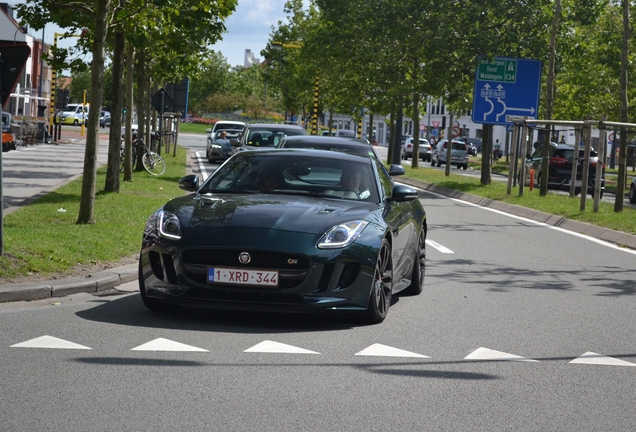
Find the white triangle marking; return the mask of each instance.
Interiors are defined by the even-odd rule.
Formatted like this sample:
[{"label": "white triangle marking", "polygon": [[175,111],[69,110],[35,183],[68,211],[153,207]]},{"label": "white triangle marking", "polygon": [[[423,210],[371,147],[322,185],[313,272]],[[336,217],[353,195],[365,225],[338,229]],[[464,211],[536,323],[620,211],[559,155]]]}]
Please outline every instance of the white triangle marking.
[{"label": "white triangle marking", "polygon": [[625,366],[636,366],[636,364],[618,359],[602,355],[592,352],[587,352],[568,363],[573,364],[589,364],[602,365]]},{"label": "white triangle marking", "polygon": [[430,358],[430,357],[415,353],[396,348],[391,347],[386,345],[376,343],[355,354],[361,356],[373,356],[396,357],[405,357],[426,358]]},{"label": "white triangle marking", "polygon": [[482,360],[505,361],[516,361],[539,362],[536,360],[530,359],[516,355],[511,354],[486,348],[480,347],[472,353],[465,357],[465,360]]},{"label": "white triangle marking", "polygon": [[266,340],[244,351],[245,352],[275,353],[282,353],[305,354],[320,354],[320,353],[289,345],[277,342]]},{"label": "white triangle marking", "polygon": [[162,338],[159,338],[131,349],[135,351],[170,351],[193,352],[208,352],[207,350]]},{"label": "white triangle marking", "polygon": [[64,349],[79,349],[90,350],[91,348],[71,342],[51,336],[46,335],[20,343],[12,345],[11,347],[34,348],[41,348]]}]

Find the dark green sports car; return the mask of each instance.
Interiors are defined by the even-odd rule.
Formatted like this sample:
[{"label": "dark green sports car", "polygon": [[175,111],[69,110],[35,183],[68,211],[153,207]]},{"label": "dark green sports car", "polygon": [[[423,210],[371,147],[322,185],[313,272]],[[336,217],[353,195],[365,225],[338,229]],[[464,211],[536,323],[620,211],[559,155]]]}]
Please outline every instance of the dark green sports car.
[{"label": "dark green sports car", "polygon": [[195,193],[171,200],[149,218],[144,232],[139,267],[140,296],[147,307],[154,310],[183,306],[292,312],[333,311],[360,313],[368,323],[381,323],[387,315],[392,295],[402,291],[409,294],[418,294],[423,290],[426,256],[425,241],[427,232],[426,215],[414,188],[394,184],[391,176],[405,173],[403,167],[394,164],[387,170],[381,162],[374,158],[321,150],[293,149],[276,149],[241,152],[233,156],[201,185],[197,175],[186,176],[179,181],[181,188]]}]

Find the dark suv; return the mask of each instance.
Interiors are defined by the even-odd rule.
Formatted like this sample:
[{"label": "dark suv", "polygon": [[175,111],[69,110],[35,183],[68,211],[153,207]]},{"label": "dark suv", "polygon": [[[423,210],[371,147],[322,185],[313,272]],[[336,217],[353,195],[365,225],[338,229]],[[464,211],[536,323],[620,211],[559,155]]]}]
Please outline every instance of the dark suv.
[{"label": "dark suv", "polygon": [[[548,178],[548,188],[553,189],[569,191],[572,174],[572,168],[574,157],[576,153],[575,149],[573,145],[550,143],[549,165]],[[530,158],[526,159],[526,176],[528,176],[530,167],[535,170],[535,182],[539,187],[541,179],[541,164],[543,147],[539,146],[535,151]],[[591,149],[588,177],[587,192],[593,195],[596,176],[597,163],[599,163],[597,150]],[[581,186],[584,157],[584,149],[579,148],[578,153],[577,171],[576,180],[575,193],[581,193]],[[602,171],[601,186],[601,198],[605,188],[605,167],[603,163]]]},{"label": "dark suv", "polygon": [[307,132],[302,127],[294,125],[278,124],[248,124],[239,141],[233,138],[230,142],[234,149],[232,155],[239,151],[250,150],[257,150],[265,148],[270,148],[277,147],[279,143],[285,136],[302,135],[307,135]]}]

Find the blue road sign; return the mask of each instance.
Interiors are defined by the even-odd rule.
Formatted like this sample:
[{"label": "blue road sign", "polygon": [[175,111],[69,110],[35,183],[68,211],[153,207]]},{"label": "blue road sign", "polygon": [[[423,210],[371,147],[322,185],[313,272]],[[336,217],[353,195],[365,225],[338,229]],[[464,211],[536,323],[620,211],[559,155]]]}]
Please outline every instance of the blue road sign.
[{"label": "blue road sign", "polygon": [[539,60],[533,60],[501,57],[497,57],[492,61],[481,61],[476,71],[473,101],[472,119],[473,123],[500,125],[512,125],[511,117],[527,116],[532,119],[536,118],[538,109],[541,72],[542,64]]},{"label": "blue road sign", "polygon": [[432,136],[437,137],[439,133],[437,128],[433,128],[435,129],[432,129],[431,134]]}]

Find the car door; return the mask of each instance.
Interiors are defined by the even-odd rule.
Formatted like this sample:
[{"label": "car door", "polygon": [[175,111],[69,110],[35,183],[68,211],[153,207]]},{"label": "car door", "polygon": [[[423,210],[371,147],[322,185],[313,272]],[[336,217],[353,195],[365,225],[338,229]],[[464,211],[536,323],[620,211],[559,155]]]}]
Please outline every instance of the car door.
[{"label": "car door", "polygon": [[388,225],[391,233],[392,239],[393,277],[395,287],[404,279],[409,278],[413,260],[412,248],[413,238],[417,231],[414,225],[413,215],[408,210],[411,208],[405,203],[396,203],[386,199],[392,195],[394,184],[386,169],[380,161],[375,161],[377,168],[384,198],[385,207],[384,212],[384,220]]}]

